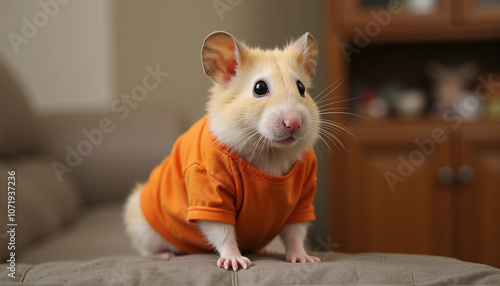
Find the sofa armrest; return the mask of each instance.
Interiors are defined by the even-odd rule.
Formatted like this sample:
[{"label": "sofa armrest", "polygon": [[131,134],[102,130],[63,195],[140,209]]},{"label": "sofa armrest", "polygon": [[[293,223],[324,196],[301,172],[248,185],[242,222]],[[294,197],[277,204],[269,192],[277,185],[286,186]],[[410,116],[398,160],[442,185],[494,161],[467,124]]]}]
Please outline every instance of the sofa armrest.
[{"label": "sofa armrest", "polygon": [[49,157],[31,155],[8,161],[0,161],[0,180],[6,189],[9,181],[15,184],[9,184],[11,193],[3,192],[1,201],[6,203],[0,204],[0,233],[8,235],[4,238],[0,236],[0,257],[3,261],[12,252],[17,255],[30,244],[53,232],[62,225],[72,220],[80,212],[81,201],[78,190],[70,179],[63,182],[58,181],[53,175],[51,164],[53,160]]}]

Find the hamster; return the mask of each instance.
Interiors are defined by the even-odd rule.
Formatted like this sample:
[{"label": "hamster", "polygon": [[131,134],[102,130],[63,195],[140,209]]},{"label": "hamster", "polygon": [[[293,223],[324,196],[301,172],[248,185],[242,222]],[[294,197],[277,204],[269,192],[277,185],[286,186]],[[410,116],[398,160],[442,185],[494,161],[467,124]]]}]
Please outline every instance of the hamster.
[{"label": "hamster", "polygon": [[207,107],[207,114],[176,141],[170,155],[154,170],[145,184],[137,186],[127,200],[124,215],[126,230],[138,251],[145,256],[155,254],[166,258],[185,253],[209,253],[215,250],[221,255],[217,262],[219,268],[236,270],[249,268],[252,262],[241,253],[265,252],[265,246],[279,234],[286,248],[286,260],[290,262],[320,262],[319,258],[306,254],[304,243],[309,223],[315,219],[312,203],[316,187],[317,161],[312,147],[320,135],[320,113],[316,104],[307,91],[316,70],[318,50],[316,42],[308,32],[282,49],[266,50],[248,47],[226,32],[214,32],[205,39],[201,53],[204,72],[214,81]]}]

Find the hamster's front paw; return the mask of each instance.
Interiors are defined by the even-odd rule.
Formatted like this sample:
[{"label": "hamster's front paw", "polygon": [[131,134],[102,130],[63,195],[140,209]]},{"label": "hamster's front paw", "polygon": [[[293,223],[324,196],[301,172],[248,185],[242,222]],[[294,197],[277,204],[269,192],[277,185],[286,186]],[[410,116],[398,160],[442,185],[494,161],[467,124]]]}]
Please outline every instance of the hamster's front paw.
[{"label": "hamster's front paw", "polygon": [[217,266],[220,268],[225,268],[223,269],[228,270],[232,267],[233,271],[238,271],[239,267],[240,267],[246,270],[251,265],[251,261],[246,257],[239,255],[231,255],[223,256],[221,255],[217,262]]},{"label": "hamster's front paw", "polygon": [[317,257],[308,255],[308,254],[304,252],[302,253],[296,253],[290,252],[292,253],[287,253],[286,258],[287,261],[293,263],[299,262],[304,263],[314,263],[321,262],[321,260]]}]

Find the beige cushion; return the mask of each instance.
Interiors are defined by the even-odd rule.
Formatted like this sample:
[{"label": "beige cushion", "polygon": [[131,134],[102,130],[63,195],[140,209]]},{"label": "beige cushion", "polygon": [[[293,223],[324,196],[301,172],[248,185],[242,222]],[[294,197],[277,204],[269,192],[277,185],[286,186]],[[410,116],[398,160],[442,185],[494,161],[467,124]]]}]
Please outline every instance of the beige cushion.
[{"label": "beige cushion", "polygon": [[7,277],[8,270],[5,264],[0,266],[0,283],[19,281],[32,283],[38,285],[190,285],[317,285],[321,284],[336,285],[388,285],[392,284],[405,285],[500,285],[500,270],[483,265],[463,262],[456,259],[428,256],[369,253],[353,255],[327,252],[318,254],[323,262],[314,264],[292,264],[284,261],[283,255],[271,256],[267,255],[248,255],[254,264],[248,269],[234,272],[216,268],[217,255],[205,254],[179,256],[167,261],[156,257],[127,256],[105,257],[89,261],[51,262],[34,265],[24,264],[17,264],[15,281]]},{"label": "beige cushion", "polygon": [[87,208],[79,217],[76,222],[54,233],[38,243],[29,248],[25,248],[19,256],[20,261],[28,263],[36,263],[61,260],[87,260],[94,259],[105,256],[137,254],[124,230],[124,225],[122,221],[122,210],[123,206],[120,204],[112,204]]}]

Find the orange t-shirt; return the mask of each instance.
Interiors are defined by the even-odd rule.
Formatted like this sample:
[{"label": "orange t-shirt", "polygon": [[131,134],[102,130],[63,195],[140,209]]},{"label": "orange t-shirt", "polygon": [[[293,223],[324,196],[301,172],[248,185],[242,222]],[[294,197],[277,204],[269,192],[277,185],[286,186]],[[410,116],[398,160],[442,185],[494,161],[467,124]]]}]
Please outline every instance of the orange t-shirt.
[{"label": "orange t-shirt", "polygon": [[185,253],[211,252],[213,248],[205,239],[196,224],[196,220],[203,220],[227,223],[235,226],[238,245],[243,252],[253,252],[265,247],[279,232],[284,224],[291,223],[307,222],[315,219],[313,201],[316,185],[317,160],[312,148],[303,153],[302,159],[296,163],[289,173],[283,176],[275,176],[265,173],[250,165],[244,160],[216,141],[208,130],[208,116],[204,116],[176,141],[170,155],[158,166],[153,170],[141,193],[141,208],[146,219],[153,228],[169,242]]}]

